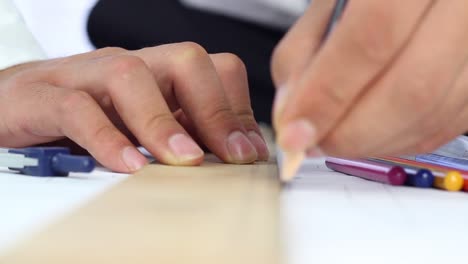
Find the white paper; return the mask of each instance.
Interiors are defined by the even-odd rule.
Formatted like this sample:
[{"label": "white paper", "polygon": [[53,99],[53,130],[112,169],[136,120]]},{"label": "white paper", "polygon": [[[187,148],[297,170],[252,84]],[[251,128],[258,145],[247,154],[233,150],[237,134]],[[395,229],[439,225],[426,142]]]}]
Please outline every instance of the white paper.
[{"label": "white paper", "polygon": [[6,168],[0,168],[0,252],[6,251],[20,241],[32,235],[46,226],[54,222],[67,213],[73,211],[91,199],[127,177],[127,175],[123,174],[111,173],[104,169],[100,168],[89,174],[79,173],[73,173],[68,177],[37,177],[21,175],[7,172]]},{"label": "white paper", "polygon": [[284,231],[287,243],[289,263],[295,264],[350,263],[412,263],[466,263],[467,252],[463,249],[468,243],[468,193],[453,193],[432,189],[421,189],[409,187],[398,187],[377,183],[330,171],[325,167],[323,159],[306,161],[294,181],[287,185],[282,197]]}]

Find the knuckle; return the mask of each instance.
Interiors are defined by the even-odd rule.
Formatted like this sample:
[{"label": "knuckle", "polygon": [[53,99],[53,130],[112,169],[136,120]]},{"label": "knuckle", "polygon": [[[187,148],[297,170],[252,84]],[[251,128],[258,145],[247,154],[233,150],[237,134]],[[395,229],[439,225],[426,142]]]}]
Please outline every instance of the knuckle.
[{"label": "knuckle", "polygon": [[96,128],[93,132],[88,134],[88,137],[84,139],[84,145],[88,146],[90,151],[97,152],[101,152],[103,156],[107,156],[111,155],[117,151],[130,144],[127,138],[115,127],[111,124],[104,124]]},{"label": "knuckle", "polygon": [[182,62],[189,61],[197,61],[201,59],[207,59],[208,57],[208,52],[200,45],[194,42],[185,42],[177,44],[178,46],[179,52],[177,52],[179,60],[184,61]]},{"label": "knuckle", "polygon": [[110,124],[105,124],[97,128],[93,134],[91,136],[90,141],[101,142],[101,143],[106,142],[108,142],[114,146],[123,146],[128,145],[129,142],[113,124],[109,123]]},{"label": "knuckle", "polygon": [[175,122],[176,122],[172,114],[171,113],[167,113],[163,112],[165,113],[159,113],[154,115],[144,123],[142,132],[143,131],[161,131],[169,127]]},{"label": "knuckle", "polygon": [[231,75],[240,76],[247,75],[247,72],[246,67],[243,61],[236,55],[229,53],[225,53],[221,54],[218,54],[219,58],[222,63],[218,64],[217,67],[219,72]]},{"label": "knuckle", "polygon": [[[395,49],[394,45],[390,42],[384,39],[386,38],[376,37],[375,33],[371,36],[369,32],[367,36],[365,33],[360,32],[354,36],[351,42],[354,49],[358,51],[359,57],[369,62],[373,65],[380,65],[388,60],[391,55],[391,51]],[[365,31],[372,31],[372,29],[362,30]]]},{"label": "knuckle", "polygon": [[318,88],[319,95],[321,95],[319,100],[325,99],[322,103],[326,103],[328,102],[330,110],[331,109],[335,106],[338,110],[339,109],[349,102],[349,97],[347,93],[347,90],[342,87],[339,87],[335,85],[333,85],[326,81],[317,80],[314,86]]},{"label": "knuckle", "polygon": [[252,108],[248,108],[240,111],[238,111],[234,114],[236,114],[238,118],[247,130],[253,129],[258,127],[257,124],[256,119],[255,121],[254,114]]},{"label": "knuckle", "polygon": [[230,107],[225,105],[220,105],[222,106],[215,107],[211,110],[206,112],[202,119],[207,124],[218,124],[225,121],[235,119],[234,113],[233,113],[231,108]]},{"label": "knuckle", "polygon": [[245,107],[241,109],[237,109],[239,110],[235,111],[235,114],[241,118],[252,120],[256,120],[254,118],[254,112],[252,108],[250,107]]},{"label": "knuckle", "polygon": [[111,79],[126,79],[130,78],[132,74],[139,70],[147,68],[146,63],[140,58],[136,56],[128,55],[123,55],[119,56],[116,56],[109,60],[108,73]]},{"label": "knuckle", "polygon": [[122,53],[127,52],[127,50],[123,48],[117,47],[104,47],[106,48],[102,48],[95,51],[96,53],[104,55],[118,54]]},{"label": "knuckle", "polygon": [[96,142],[105,142],[109,140],[109,138],[113,138],[113,140],[111,141],[115,142],[114,140],[119,138],[120,137],[116,137],[116,128],[109,124],[105,124],[100,127],[97,128],[93,134],[93,136],[92,136]]}]

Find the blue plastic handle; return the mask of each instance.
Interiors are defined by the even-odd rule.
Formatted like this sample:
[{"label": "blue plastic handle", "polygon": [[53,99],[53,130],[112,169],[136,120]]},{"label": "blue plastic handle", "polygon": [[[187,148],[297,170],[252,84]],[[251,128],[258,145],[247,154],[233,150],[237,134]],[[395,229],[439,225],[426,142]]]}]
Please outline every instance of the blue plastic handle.
[{"label": "blue plastic handle", "polygon": [[92,172],[95,167],[95,163],[94,159],[88,156],[78,156],[61,153],[57,153],[52,157],[51,164],[53,170],[60,174],[65,174],[69,172]]}]

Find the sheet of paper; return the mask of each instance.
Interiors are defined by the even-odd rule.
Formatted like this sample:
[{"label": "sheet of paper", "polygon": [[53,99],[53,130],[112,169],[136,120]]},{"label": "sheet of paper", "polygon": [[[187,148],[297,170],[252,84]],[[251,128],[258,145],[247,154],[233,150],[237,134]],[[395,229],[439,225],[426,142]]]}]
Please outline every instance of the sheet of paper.
[{"label": "sheet of paper", "polygon": [[60,217],[69,212],[84,204],[89,200],[112,186],[128,176],[124,174],[111,173],[104,169],[100,168],[89,174],[72,174],[68,177],[62,177],[58,178],[50,177],[45,178],[20,175],[9,172],[4,168],[0,168],[0,252],[8,249],[13,246],[22,239],[28,237],[45,226],[52,223]]},{"label": "sheet of paper", "polygon": [[307,160],[298,174],[296,179],[285,187],[282,199],[284,227],[290,262],[294,264],[353,263],[465,263],[467,255],[464,248],[468,243],[468,193],[453,193],[432,189],[420,189],[408,187],[397,187],[385,185],[330,171],[325,167],[323,158],[317,160]]}]

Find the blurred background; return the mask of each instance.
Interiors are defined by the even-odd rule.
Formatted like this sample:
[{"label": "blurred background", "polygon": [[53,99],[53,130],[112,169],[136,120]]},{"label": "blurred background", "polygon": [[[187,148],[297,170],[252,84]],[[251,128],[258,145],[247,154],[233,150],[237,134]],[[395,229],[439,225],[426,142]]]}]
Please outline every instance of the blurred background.
[{"label": "blurred background", "polygon": [[88,51],[94,49],[89,40],[86,30],[86,26],[88,15],[91,9],[98,0],[71,0],[66,1],[60,0],[13,0],[22,14],[28,26],[49,57],[60,57]]}]

